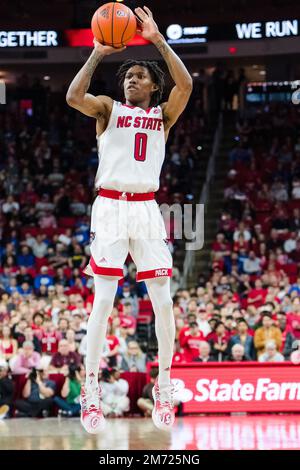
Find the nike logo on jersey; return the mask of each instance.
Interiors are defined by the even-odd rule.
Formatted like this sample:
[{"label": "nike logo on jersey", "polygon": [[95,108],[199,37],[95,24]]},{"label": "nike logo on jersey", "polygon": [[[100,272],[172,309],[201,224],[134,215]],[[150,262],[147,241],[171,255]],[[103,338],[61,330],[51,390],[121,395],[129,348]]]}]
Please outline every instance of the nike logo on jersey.
[{"label": "nike logo on jersey", "polygon": [[127,116],[118,116],[117,123],[116,127],[119,128],[130,128],[128,127],[147,129],[145,130],[161,131],[163,122],[163,120],[159,118],[145,117],[138,116],[133,119],[133,116]]}]

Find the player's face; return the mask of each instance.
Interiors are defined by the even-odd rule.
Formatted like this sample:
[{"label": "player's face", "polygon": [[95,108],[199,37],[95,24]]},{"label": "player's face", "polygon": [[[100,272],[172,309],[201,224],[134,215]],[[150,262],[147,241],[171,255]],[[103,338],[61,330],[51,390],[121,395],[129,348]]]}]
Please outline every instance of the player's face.
[{"label": "player's face", "polygon": [[142,102],[150,98],[152,94],[157,88],[157,87],[153,82],[150,74],[147,68],[137,65],[135,65],[128,70],[125,76],[124,85],[124,92],[126,100],[133,104]]}]

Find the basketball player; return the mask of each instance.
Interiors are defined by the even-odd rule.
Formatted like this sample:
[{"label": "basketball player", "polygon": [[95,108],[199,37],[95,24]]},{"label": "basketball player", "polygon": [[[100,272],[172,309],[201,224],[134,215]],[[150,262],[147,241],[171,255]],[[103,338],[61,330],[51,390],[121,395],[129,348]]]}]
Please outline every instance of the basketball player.
[{"label": "basketball player", "polygon": [[137,281],[145,281],[156,317],[156,332],[158,341],[159,377],[153,389],[154,407],[152,416],[155,425],[161,429],[170,429],[174,422],[174,414],[170,373],[175,335],[175,328],[170,291],[170,278],[172,270],[172,258],[165,242],[166,234],[162,217],[153,194],[159,189],[159,178],[165,152],[165,144],[169,131],[185,108],[192,90],[192,79],[183,63],[169,46],[155,24],[151,11],[146,7],[134,9],[139,22],[139,33],[155,45],[163,57],[175,84],[167,101],[159,105],[163,90],[163,73],[155,62],[139,61],[127,61],[120,67],[118,75],[124,90],[125,104],[120,103],[105,95],[93,96],[87,92],[95,69],[105,56],[124,50],[99,44],[94,38],[94,50],[85,64],[74,78],[67,93],[67,103],[84,114],[96,119],[96,127],[99,161],[95,184],[99,194],[92,207],[91,232],[94,238],[91,244],[91,258],[85,272],[94,276],[95,297],[87,329],[86,383],[81,392],[81,421],[86,431],[96,434],[104,428],[105,422],[101,409],[101,391],[98,384],[98,371],[107,328],[107,321],[111,313],[119,279],[123,277],[123,266],[129,251],[137,267]]}]

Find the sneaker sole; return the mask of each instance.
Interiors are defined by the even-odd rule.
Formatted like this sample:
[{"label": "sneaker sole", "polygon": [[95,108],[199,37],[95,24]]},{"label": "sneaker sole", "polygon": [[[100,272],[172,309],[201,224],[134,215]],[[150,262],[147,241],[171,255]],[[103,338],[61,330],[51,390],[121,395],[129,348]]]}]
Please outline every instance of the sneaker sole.
[{"label": "sneaker sole", "polygon": [[166,425],[162,423],[156,418],[155,411],[155,399],[154,386],[152,389],[152,394],[154,402],[154,407],[152,411],[152,419],[154,424],[158,429],[164,431],[169,432],[171,431],[175,421],[175,418],[172,424],[168,425]]},{"label": "sneaker sole", "polygon": [[86,432],[87,432],[90,434],[98,434],[104,431],[106,427],[106,419],[105,421],[104,417],[102,421],[101,419],[99,425],[93,428],[91,427],[87,428],[84,422],[81,417],[81,419],[80,420],[82,425]]}]

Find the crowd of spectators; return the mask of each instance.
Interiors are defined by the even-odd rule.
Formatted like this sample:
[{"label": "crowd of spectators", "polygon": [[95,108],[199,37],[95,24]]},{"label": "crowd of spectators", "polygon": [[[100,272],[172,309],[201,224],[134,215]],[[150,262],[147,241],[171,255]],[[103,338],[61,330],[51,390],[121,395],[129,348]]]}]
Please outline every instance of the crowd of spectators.
[{"label": "crowd of spectators", "polygon": [[[236,122],[235,144],[229,154],[229,168],[224,191],[224,203],[215,240],[211,248],[211,273],[209,284],[200,278],[200,283],[203,290],[205,309],[211,304],[211,308],[219,308],[223,324],[218,327],[222,331],[218,334],[220,345],[217,349],[217,356],[233,357],[232,351],[222,347],[222,337],[225,344],[242,343],[244,347],[244,357],[266,361],[278,361],[289,360],[293,350],[299,348],[300,330],[300,195],[298,189],[300,178],[300,138],[299,133],[300,115],[298,107],[281,103],[272,103],[268,105],[251,107],[246,111],[245,116]],[[231,333],[236,328],[239,337],[243,337],[238,339]],[[213,344],[211,354],[216,355],[216,349]],[[232,337],[228,343],[228,331]],[[208,285],[212,295],[208,295]]]},{"label": "crowd of spectators", "polygon": [[[3,375],[0,392],[1,406],[12,404],[12,396],[8,399],[2,385],[7,382],[10,372],[15,376],[26,375],[22,397],[15,402],[17,413],[35,416],[49,413],[50,404],[56,403],[62,415],[78,414],[78,401],[74,395],[83,376],[86,351],[86,326],[93,302],[93,280],[82,273],[89,260],[90,222],[91,207],[95,197],[94,179],[98,163],[94,121],[69,108],[65,101],[65,93],[53,93],[36,79],[31,85],[30,78],[24,75],[20,79],[17,87],[9,90],[8,104],[0,110],[0,350],[0,365]],[[136,329],[141,302],[149,303],[145,283],[135,283],[136,269],[129,256],[124,271],[124,279],[120,281],[115,305],[109,322],[101,369],[117,369],[115,374],[105,376],[104,383],[111,398],[110,388],[116,389],[121,382],[117,376],[118,370],[146,372],[146,353],[142,351]],[[159,203],[185,202],[187,196],[191,197],[190,181],[196,154],[196,144],[204,124],[199,99],[192,102],[193,118],[189,108],[169,137],[166,158],[161,177],[161,185],[157,197]],[[55,384],[48,378],[48,374],[62,374],[66,379],[59,396],[55,395]],[[175,268],[173,287],[174,292],[179,282],[179,273]],[[169,249],[174,253],[176,246],[170,238]],[[124,399],[121,408],[125,411],[129,406]],[[109,415],[114,405],[107,402]],[[62,403],[62,399],[67,399],[67,405]],[[43,401],[36,400],[43,395]]]},{"label": "crowd of spectators", "polygon": [[[43,113],[33,105],[32,112],[17,100],[1,113],[0,150],[2,154],[0,172],[0,416],[48,416],[56,405],[60,416],[78,416],[80,387],[83,380],[86,349],[86,326],[93,302],[93,281],[82,273],[89,259],[89,215],[94,196],[93,185],[97,159],[96,149],[92,145],[95,136],[89,120],[60,103],[49,109],[48,120],[44,120]],[[211,278],[199,277],[197,286],[188,290],[179,288],[178,277],[172,280],[176,334],[173,362],[242,361],[288,361],[300,352],[300,299],[299,252],[300,208],[297,191],[300,151],[297,129],[299,114],[290,107],[282,107],[263,111],[258,108],[253,115],[237,124],[237,144],[229,156],[232,166],[226,183],[224,208],[215,242],[212,247]],[[100,365],[106,416],[120,416],[129,410],[128,384],[119,372],[145,372],[147,361],[155,359],[140,343],[137,328],[142,308],[150,304],[145,284],[135,282],[135,267],[129,259],[124,270],[124,278],[119,285],[114,307],[109,320],[103,357]],[[158,198],[160,202],[185,202],[190,190],[189,182],[195,160],[195,135],[204,124],[195,111],[194,117],[185,116],[179,123],[171,137]],[[154,375],[137,404],[147,417],[151,412],[151,391]],[[20,397],[16,400],[10,375],[26,377]],[[63,377],[59,393],[53,376]]]}]

